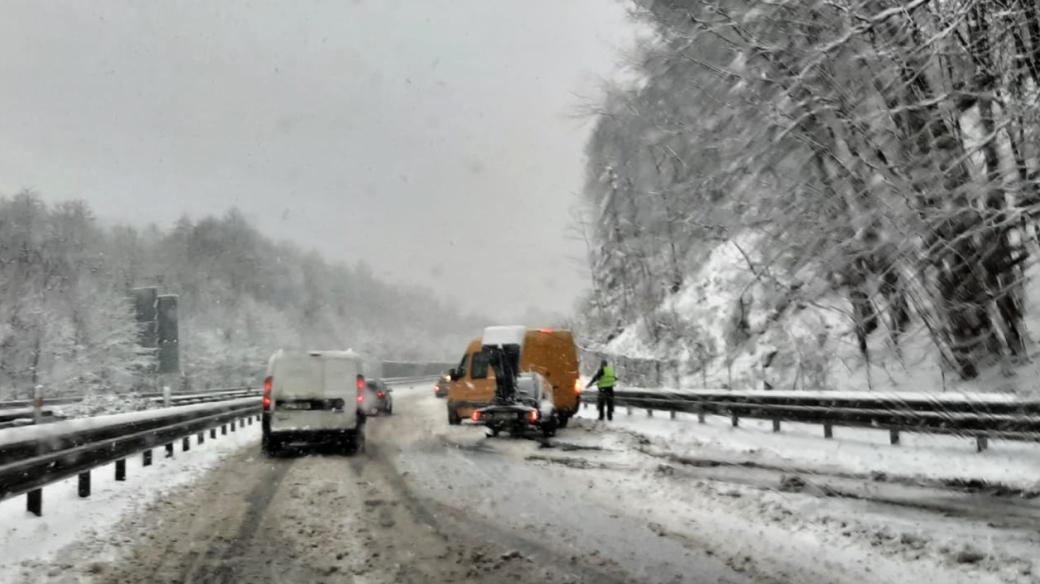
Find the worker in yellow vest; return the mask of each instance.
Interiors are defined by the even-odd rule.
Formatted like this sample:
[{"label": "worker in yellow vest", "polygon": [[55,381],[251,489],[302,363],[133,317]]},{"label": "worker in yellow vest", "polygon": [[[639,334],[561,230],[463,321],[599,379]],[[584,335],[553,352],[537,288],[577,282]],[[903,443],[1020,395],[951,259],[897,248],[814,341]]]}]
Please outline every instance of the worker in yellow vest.
[{"label": "worker in yellow vest", "polygon": [[614,409],[614,387],[617,379],[613,367],[611,367],[605,359],[602,361],[599,369],[586,387],[590,387],[594,382],[598,387],[597,407],[599,420],[604,420],[604,409],[606,409],[606,420],[612,421]]}]

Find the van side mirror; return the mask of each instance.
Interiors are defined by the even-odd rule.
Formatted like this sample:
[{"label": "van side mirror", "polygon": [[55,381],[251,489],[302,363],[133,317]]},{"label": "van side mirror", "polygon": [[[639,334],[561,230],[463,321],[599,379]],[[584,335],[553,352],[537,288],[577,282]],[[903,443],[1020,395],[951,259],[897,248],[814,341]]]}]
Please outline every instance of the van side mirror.
[{"label": "van side mirror", "polygon": [[456,381],[460,378],[456,369],[453,368],[449,370],[448,374],[451,381]]}]

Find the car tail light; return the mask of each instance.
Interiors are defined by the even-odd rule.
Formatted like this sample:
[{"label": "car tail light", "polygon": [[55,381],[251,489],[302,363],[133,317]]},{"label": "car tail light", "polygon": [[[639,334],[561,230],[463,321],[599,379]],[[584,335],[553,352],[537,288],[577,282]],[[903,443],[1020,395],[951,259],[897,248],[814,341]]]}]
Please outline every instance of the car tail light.
[{"label": "car tail light", "polygon": [[478,410],[474,410],[471,415],[471,419],[473,422],[477,422],[481,421],[482,413]]},{"label": "car tail light", "polygon": [[379,399],[383,399],[385,395],[386,394],[382,391],[378,391],[375,396]]},{"label": "car tail light", "polygon": [[575,380],[574,386],[574,390],[576,394],[581,394],[583,390],[583,388],[580,377]]},{"label": "car tail light", "polygon": [[532,409],[528,414],[528,419],[530,423],[537,423],[539,420],[539,411],[536,409]]},{"label": "car tail light", "polygon": [[270,411],[272,402],[271,398],[271,394],[273,386],[273,378],[269,376],[264,379],[263,390],[262,405],[263,411]]},{"label": "car tail light", "polygon": [[362,404],[364,401],[364,396],[361,394],[359,394],[356,399],[356,400],[358,404]]}]

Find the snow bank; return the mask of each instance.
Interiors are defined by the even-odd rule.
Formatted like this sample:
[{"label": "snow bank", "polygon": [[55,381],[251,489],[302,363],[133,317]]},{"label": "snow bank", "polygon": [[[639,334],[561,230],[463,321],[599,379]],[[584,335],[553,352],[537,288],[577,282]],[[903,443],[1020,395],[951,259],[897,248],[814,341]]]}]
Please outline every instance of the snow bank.
[{"label": "snow bank", "polygon": [[[1027,490],[1040,489],[1040,450],[1035,443],[992,440],[988,451],[976,453],[974,441],[968,438],[938,435],[903,433],[900,446],[889,445],[888,431],[839,427],[834,428],[834,439],[824,439],[822,425],[784,423],[780,433],[772,432],[771,420],[742,419],[739,427],[733,428],[728,418],[708,415],[704,424],[698,423],[696,414],[677,413],[675,421],[666,417],[646,417],[645,412],[637,410],[630,417],[624,408],[618,408],[611,426],[646,437],[655,448],[676,454],[743,463],[748,462],[793,470],[837,472],[868,476],[874,473],[882,473],[890,477],[920,478],[931,480],[980,480]],[[597,411],[591,408],[579,410],[578,418],[594,419]]]},{"label": "snow bank", "polygon": [[94,429],[109,426],[179,415],[196,411],[201,412],[219,406],[240,406],[254,404],[259,406],[259,399],[254,397],[212,403],[198,404],[116,414],[69,420],[46,424],[0,430],[0,445],[33,440],[42,440],[65,433]]},{"label": "snow bank", "polygon": [[92,497],[84,499],[78,498],[76,477],[45,486],[43,492],[43,517],[37,517],[25,511],[25,497],[20,496],[0,502],[0,582],[35,581],[33,574],[45,564],[54,563],[60,567],[60,558],[55,558],[56,553],[68,544],[89,539],[102,538],[124,517],[142,511],[151,501],[160,500],[176,487],[192,481],[240,449],[258,447],[260,424],[252,424],[199,446],[193,443],[190,452],[177,452],[173,459],[164,459],[158,451],[152,466],[142,468],[140,456],[127,460],[127,482],[115,482],[112,464],[93,469],[92,478]]}]

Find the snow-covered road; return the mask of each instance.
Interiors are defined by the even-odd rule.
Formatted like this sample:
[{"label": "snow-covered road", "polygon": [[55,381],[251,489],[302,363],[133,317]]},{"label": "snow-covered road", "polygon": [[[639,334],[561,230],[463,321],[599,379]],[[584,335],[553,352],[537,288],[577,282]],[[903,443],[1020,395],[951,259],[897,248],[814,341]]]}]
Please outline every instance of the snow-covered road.
[{"label": "snow-covered road", "polygon": [[[260,455],[255,433],[192,481],[139,499],[140,505],[108,509],[111,526],[89,532],[35,562],[22,557],[20,569],[0,571],[13,582],[633,582],[716,582],[969,582],[973,584],[1040,581],[1033,573],[1040,550],[1040,513],[1030,499],[950,490],[939,484],[864,479],[854,473],[796,471],[763,463],[733,464],[708,447],[679,448],[667,433],[620,421],[609,427],[581,418],[549,444],[510,438],[485,439],[481,428],[447,426],[444,405],[424,385],[395,394],[395,416],[370,420],[367,453],[352,457],[320,452],[270,459]],[[30,527],[35,518],[5,515],[4,529],[48,537]],[[8,534],[4,549],[19,543]]]}]

